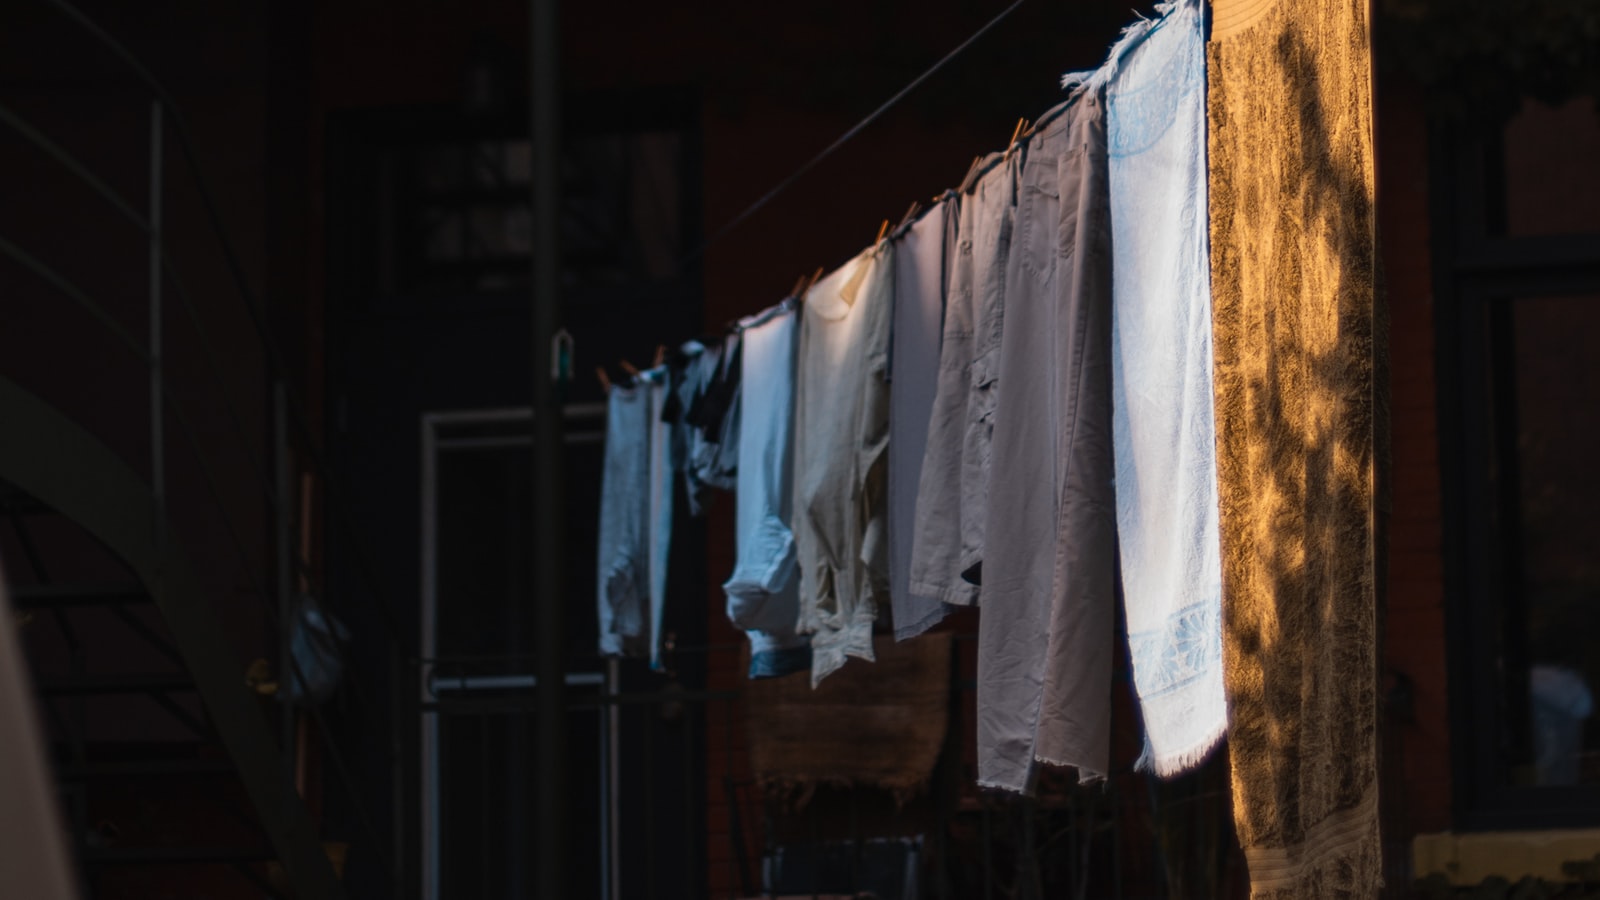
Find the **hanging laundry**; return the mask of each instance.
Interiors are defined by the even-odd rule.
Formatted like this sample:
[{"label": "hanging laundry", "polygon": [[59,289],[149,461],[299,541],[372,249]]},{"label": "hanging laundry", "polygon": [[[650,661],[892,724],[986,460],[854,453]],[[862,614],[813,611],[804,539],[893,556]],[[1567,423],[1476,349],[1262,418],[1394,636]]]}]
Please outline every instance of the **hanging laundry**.
[{"label": "hanging laundry", "polygon": [[608,656],[646,656],[654,670],[664,668],[661,656],[676,477],[686,467],[694,432],[684,413],[710,378],[702,361],[706,348],[698,342],[687,342],[672,353],[670,361],[637,375],[632,385],[609,386],[600,519],[598,590],[599,653]]},{"label": "hanging laundry", "polygon": [[883,242],[837,269],[808,291],[803,303],[794,436],[795,469],[794,534],[800,577],[800,632],[812,634],[812,685],[844,664],[848,655],[873,660],[872,629],[880,597],[887,600],[888,554],[886,519],[889,406],[888,361],[894,267],[894,244]]},{"label": "hanging laundry", "polygon": [[739,333],[733,333],[726,337],[720,346],[708,348],[703,360],[710,364],[703,389],[697,394],[686,413],[686,420],[693,430],[689,458],[685,464],[692,512],[697,515],[702,512],[710,488],[731,492],[736,486],[738,448],[740,372],[742,343]]},{"label": "hanging laundry", "polygon": [[709,385],[717,366],[720,349],[716,344],[708,346],[698,341],[690,341],[663,355],[670,389],[662,416],[670,427],[671,438],[670,459],[673,478],[681,477],[684,481],[686,503],[691,517],[703,514],[702,501],[706,499],[701,487],[693,481],[691,463],[695,445],[699,438],[698,431],[689,420],[689,414]]},{"label": "hanging laundry", "polygon": [[1197,764],[1222,740],[1227,724],[1221,653],[1221,583],[1213,403],[1205,151],[1204,9],[1200,0],[1159,5],[1162,16],[1130,27],[1094,80],[1105,82],[1113,262],[1112,397],[1118,543],[1132,674],[1145,728],[1145,746],[1137,766],[1167,777]]},{"label": "hanging laundry", "polygon": [[649,492],[648,497],[649,529],[649,614],[648,655],[651,668],[658,671],[663,667],[661,656],[664,611],[673,514],[676,444],[679,437],[665,412],[671,395],[671,374],[668,366],[660,366],[641,374],[641,380],[650,386]]},{"label": "hanging laundry", "polygon": [[652,537],[651,498],[652,386],[648,384],[618,385],[609,389],[600,516],[598,590],[599,653],[605,656],[642,656],[648,654],[652,563],[651,543]]},{"label": "hanging laundry", "polygon": [[736,515],[736,566],[725,586],[729,621],[747,632],[751,647],[749,678],[777,677],[811,668],[810,637],[796,632],[800,611],[800,591],[794,538],[791,529],[793,502],[793,450],[792,433],[799,324],[794,300],[740,321],[740,395],[738,407],[726,417],[738,416]]},{"label": "hanging laundry", "polygon": [[1017,791],[1030,790],[1036,760],[1077,767],[1082,780],[1102,779],[1109,770],[1115,534],[1110,408],[1110,260],[1104,105],[1097,91],[1086,90],[1045,116],[1025,147],[1007,281],[1002,342],[991,372],[1002,388],[993,415],[993,461],[988,486],[977,687],[979,784]]},{"label": "hanging laundry", "polygon": [[970,191],[960,196],[954,253],[950,266],[937,386],[917,495],[917,520],[913,539],[910,590],[916,594],[963,606],[978,603],[978,585],[962,575],[980,560],[992,409],[999,388],[994,372],[1012,222],[1019,157],[993,153],[979,165],[987,171]]},{"label": "hanging laundry", "polygon": [[720,449],[724,436],[722,431],[727,403],[737,388],[737,377],[730,378],[724,373],[727,347],[724,343],[688,341],[667,355],[665,362],[670,374],[671,387],[664,416],[672,426],[672,463],[674,473],[683,477],[688,512],[692,516],[703,516],[713,487],[731,491],[737,440],[725,451]]},{"label": "hanging laundry", "polygon": [[[1024,156],[1010,147],[1001,157],[990,177],[984,178],[975,192],[979,211],[974,234],[973,285],[976,312],[970,389],[962,453],[961,486],[962,491],[961,548],[956,567],[961,579],[970,584],[980,584],[988,518],[985,504],[992,465],[994,419],[1002,389],[1000,363],[1005,302],[1013,286],[1008,280],[1018,202],[1017,188]],[[994,218],[983,215],[989,209]]]},{"label": "hanging laundry", "polygon": [[1370,5],[1359,0],[1217,0],[1208,52],[1209,194],[1224,624],[1223,633],[1235,823],[1257,900],[1377,896],[1382,876],[1378,822],[1377,697],[1378,484],[1385,380],[1374,375],[1382,360],[1383,316],[1376,293]]},{"label": "hanging laundry", "polygon": [[940,370],[941,325],[944,315],[947,260],[953,257],[959,201],[952,197],[935,205],[896,239],[891,367],[888,531],[891,545],[890,566],[890,595],[895,639],[904,640],[917,635],[939,623],[949,611],[939,596],[912,591],[910,573],[917,495]]}]

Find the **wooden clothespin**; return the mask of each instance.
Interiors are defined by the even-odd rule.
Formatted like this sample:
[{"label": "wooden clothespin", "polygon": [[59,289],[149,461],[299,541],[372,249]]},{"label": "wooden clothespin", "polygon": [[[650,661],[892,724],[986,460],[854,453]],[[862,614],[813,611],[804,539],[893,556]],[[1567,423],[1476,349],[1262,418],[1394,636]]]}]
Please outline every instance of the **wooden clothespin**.
[{"label": "wooden clothespin", "polygon": [[921,210],[921,205],[919,201],[913,201],[908,208],[902,219],[897,227],[897,230],[904,227],[913,221]]},{"label": "wooden clothespin", "polygon": [[630,376],[634,378],[638,378],[640,373],[632,364],[625,359],[619,361],[619,366]]},{"label": "wooden clothespin", "polygon": [[597,366],[595,371],[604,393],[609,393],[612,387],[608,374],[603,366]]},{"label": "wooden clothespin", "polygon": [[801,294],[808,292],[820,279],[824,272],[824,268],[819,266],[811,276]]},{"label": "wooden clothespin", "polygon": [[881,224],[874,242],[873,241],[874,246],[880,245],[888,231],[890,223],[888,219],[884,219]]},{"label": "wooden clothespin", "polygon": [[666,352],[666,345],[658,345],[654,354],[652,368],[658,368],[664,364]]},{"label": "wooden clothespin", "polygon": [[1008,148],[1015,145],[1019,136],[1022,134],[1023,130],[1027,123],[1026,117],[1021,117],[1018,121],[1008,144]]},{"label": "wooden clothespin", "polygon": [[1017,119],[1016,124],[1016,131],[1011,131],[1011,144],[1006,144],[1005,151],[1006,159],[1010,159],[1011,154],[1023,145],[1018,143],[1018,138],[1025,138],[1035,132],[1033,127],[1027,123],[1027,119]]},{"label": "wooden clothespin", "polygon": [[981,168],[983,160],[981,155],[975,157],[970,166],[959,187],[956,189],[958,193],[965,193],[973,188]]},{"label": "wooden clothespin", "polygon": [[803,273],[797,280],[790,293],[789,296],[799,298],[802,294],[805,288],[807,281],[807,276]]}]

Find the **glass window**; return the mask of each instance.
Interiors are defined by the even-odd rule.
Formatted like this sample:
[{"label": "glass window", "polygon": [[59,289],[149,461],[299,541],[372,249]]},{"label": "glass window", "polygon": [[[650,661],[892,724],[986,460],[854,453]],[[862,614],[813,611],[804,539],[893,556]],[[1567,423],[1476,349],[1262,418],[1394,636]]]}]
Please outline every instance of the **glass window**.
[{"label": "glass window", "polygon": [[1590,827],[1600,820],[1600,527],[1600,481],[1593,468],[1600,455],[1600,188],[1600,121],[1593,98],[1582,97],[1554,107],[1528,98],[1509,120],[1439,131],[1434,179],[1435,311],[1440,327],[1440,456],[1451,646],[1457,828]]},{"label": "glass window", "polygon": [[1600,294],[1585,296],[1520,298],[1496,303],[1495,327],[1511,333],[1494,334],[1498,408],[1495,415],[1500,452],[1494,462],[1504,551],[1502,596],[1505,602],[1504,670],[1508,711],[1505,778],[1513,786],[1550,786],[1600,783],[1600,729],[1596,725],[1594,692],[1600,688],[1600,519],[1600,481],[1592,470],[1600,454],[1600,366],[1593,363],[1600,348]]},{"label": "glass window", "polygon": [[[532,236],[529,191],[531,148],[526,138],[403,144],[390,149],[399,177],[380,181],[380,190],[393,195],[379,202],[396,213],[376,223],[385,230],[376,243],[396,249],[377,262],[396,271],[379,273],[379,282],[403,291],[511,290],[527,287]],[[571,136],[561,166],[562,187],[561,234],[564,282],[569,285],[615,285],[670,280],[680,276],[679,263],[685,253],[684,136],[671,130]]]},{"label": "glass window", "polygon": [[1600,107],[1592,97],[1579,97],[1555,107],[1528,98],[1503,131],[1504,213],[1504,234],[1515,237],[1600,232]]}]

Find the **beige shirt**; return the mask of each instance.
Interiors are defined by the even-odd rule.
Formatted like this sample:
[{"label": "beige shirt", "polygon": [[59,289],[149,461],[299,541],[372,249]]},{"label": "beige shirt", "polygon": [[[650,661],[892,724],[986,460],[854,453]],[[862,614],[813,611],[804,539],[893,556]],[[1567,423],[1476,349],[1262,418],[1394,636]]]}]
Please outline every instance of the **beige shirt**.
[{"label": "beige shirt", "polygon": [[796,396],[793,529],[800,572],[800,632],[812,634],[812,685],[843,665],[849,655],[872,661],[872,629],[879,600],[887,600],[887,457],[889,418],[888,360],[894,267],[892,245],[885,242],[853,259],[817,284],[804,298]]}]

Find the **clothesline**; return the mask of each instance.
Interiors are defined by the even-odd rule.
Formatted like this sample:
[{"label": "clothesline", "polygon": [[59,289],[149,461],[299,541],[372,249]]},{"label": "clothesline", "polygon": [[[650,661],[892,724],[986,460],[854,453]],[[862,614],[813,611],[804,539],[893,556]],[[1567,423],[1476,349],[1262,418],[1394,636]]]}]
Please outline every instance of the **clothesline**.
[{"label": "clothesline", "polygon": [[[804,163],[743,211],[730,220],[679,261],[680,268],[692,263],[716,243],[912,92],[917,87],[1019,7],[1025,0],[1015,1],[823,150]],[[951,198],[965,192],[1061,111],[1058,105],[1031,122],[1025,117],[1019,120],[1004,150],[975,157],[958,186],[936,194],[928,206],[914,200],[897,224],[884,219],[872,246],[898,239],[924,216]],[[756,318],[767,314],[783,303],[801,303],[809,289],[821,279],[827,268],[819,266],[810,276],[802,275],[785,298],[746,318]],[[691,340],[658,344],[650,369],[659,367],[670,348],[695,342]],[[598,366],[595,373],[604,390],[610,391],[612,382],[604,367]],[[618,363],[630,378],[637,380],[640,370],[625,359]],[[729,334],[739,329],[739,319],[726,324],[724,331]]]},{"label": "clothesline", "polygon": [[[1016,0],[996,15],[862,119],[776,184],[750,205],[725,223],[693,249],[678,260],[677,267],[681,270],[702,257],[708,250],[823,161],[858,135],[890,109],[896,106],[929,78],[965,51],[1023,4],[1027,0]],[[914,201],[900,222],[890,231],[881,227],[877,241],[897,237],[940,202],[962,189],[981,173],[979,164],[984,157],[977,157],[960,188],[945,191],[934,198],[933,206],[924,207]],[[801,275],[789,297],[798,301],[809,287],[819,280],[825,270],[820,267],[809,277]],[[595,371],[603,389],[609,391],[613,383],[601,365]],[[1021,119],[1007,149],[1028,135]],[[637,378],[638,370],[624,359],[620,365],[630,377]],[[662,355],[671,344],[660,344],[652,368],[661,364]]]},{"label": "clothesline", "polygon": [[[832,273],[803,280],[783,303],[733,325],[722,340],[689,341],[609,397],[606,504],[602,509],[601,626],[606,652],[646,655],[657,665],[675,478],[682,472],[693,510],[703,487],[737,485],[736,569],[726,584],[729,618],[752,637],[751,678],[809,669],[813,686],[856,656],[871,661],[873,624],[892,607],[895,639],[914,638],[959,605],[980,605],[980,777],[981,784],[1025,791],[1037,760],[1075,766],[1091,780],[1109,771],[1109,699],[1119,531],[1133,665],[1150,735],[1143,762],[1165,773],[1193,765],[1218,741],[1226,717],[1222,699],[1205,249],[1202,8],[1188,0],[1128,28],[1099,72],[1074,77],[1069,98],[1015,129],[1005,149],[975,158],[958,188],[941,194]],[[1136,212],[1114,219],[1109,185],[1120,177]],[[1148,53],[1146,39],[1167,20],[1179,23]],[[1128,394],[1122,367],[1137,370],[1140,389]],[[1124,95],[1120,118],[1106,111]]]},{"label": "clothesline", "polygon": [[[1101,69],[1066,77],[1074,92],[998,152],[975,161],[963,182],[827,275],[802,280],[789,299],[704,342],[690,342],[609,396],[597,596],[602,652],[648,657],[658,667],[674,496],[731,486],[736,501],[734,570],[724,584],[729,621],[748,635],[752,680],[808,673],[813,691],[851,657],[872,662],[936,625],[956,606],[977,606],[977,784],[1028,793],[1041,764],[1072,767],[1088,782],[1111,773],[1112,660],[1124,640],[1145,741],[1136,768],[1170,776],[1194,767],[1228,736],[1240,837],[1257,891],[1286,896],[1370,895],[1380,874],[1375,790],[1374,447],[1378,433],[1369,89],[1364,3],[1294,0],[1254,5],[1207,45],[1204,0],[1171,0],[1124,31]],[[1325,162],[1300,151],[1311,125],[1333,145]],[[872,692],[885,669],[854,666],[850,690]],[[1355,111],[1303,99],[1326,82],[1333,97],[1357,97]],[[1347,156],[1359,177],[1344,181],[1319,168]],[[815,696],[788,679],[789,701]],[[1283,61],[1283,45],[1319,48]],[[890,787],[928,777],[921,768]]]},{"label": "clothesline", "polygon": [[707,250],[828,157],[901,101],[925,81],[964,51],[1018,8],[1026,0],[1015,0],[1011,4],[864,118],[778,183],[749,206],[719,228],[680,261],[680,268],[700,258]]}]

